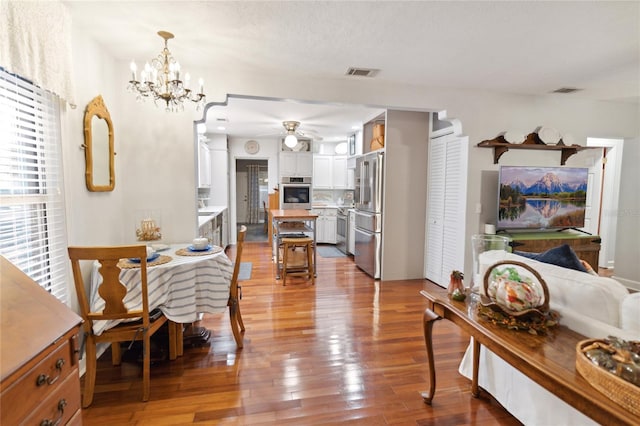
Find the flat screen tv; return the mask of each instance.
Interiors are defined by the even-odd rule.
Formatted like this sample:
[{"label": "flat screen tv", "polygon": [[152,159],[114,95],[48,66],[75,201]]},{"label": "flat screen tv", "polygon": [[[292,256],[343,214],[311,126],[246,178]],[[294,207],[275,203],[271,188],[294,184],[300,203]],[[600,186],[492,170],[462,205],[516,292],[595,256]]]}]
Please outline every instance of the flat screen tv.
[{"label": "flat screen tv", "polygon": [[570,228],[582,228],[585,224],[585,217],[588,174],[588,168],[551,167],[507,166],[501,166],[499,175],[498,218],[496,228],[500,230]]}]

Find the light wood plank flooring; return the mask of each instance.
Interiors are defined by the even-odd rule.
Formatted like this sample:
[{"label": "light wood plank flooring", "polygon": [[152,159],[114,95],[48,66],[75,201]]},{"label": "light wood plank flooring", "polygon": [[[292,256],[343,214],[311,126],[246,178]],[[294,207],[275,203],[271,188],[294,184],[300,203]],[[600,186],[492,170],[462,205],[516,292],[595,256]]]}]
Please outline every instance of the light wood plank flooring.
[{"label": "light wood plank flooring", "polygon": [[471,398],[469,381],[456,372],[469,338],[451,324],[441,320],[435,327],[438,389],[432,406],[424,405],[419,392],[426,389],[427,369],[421,320],[426,303],[419,294],[423,281],[376,282],[363,273],[347,258],[318,258],[318,276],[315,287],[294,278],[284,287],[276,281],[268,244],[250,242],[245,244],[242,261],[253,262],[252,279],[243,282],[241,307],[246,328],[244,349],[237,351],[226,314],[206,315],[199,324],[213,330],[210,342],[202,347],[185,347],[184,356],[175,361],[158,361],[152,366],[150,401],[141,402],[141,367],[134,361],[111,367],[109,351],[99,359],[96,390],[93,404],[82,412],[85,425],[287,424],[304,425],[330,424],[373,425],[516,425],[520,424],[485,393],[478,399]]}]

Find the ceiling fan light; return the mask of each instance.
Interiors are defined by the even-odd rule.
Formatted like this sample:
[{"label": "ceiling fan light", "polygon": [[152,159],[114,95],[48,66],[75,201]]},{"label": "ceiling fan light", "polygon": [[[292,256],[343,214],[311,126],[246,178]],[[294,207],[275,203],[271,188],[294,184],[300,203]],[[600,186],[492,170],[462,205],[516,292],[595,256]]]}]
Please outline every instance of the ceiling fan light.
[{"label": "ceiling fan light", "polygon": [[284,142],[287,147],[291,148],[295,147],[298,143],[298,141],[297,137],[293,134],[288,134],[285,138]]}]

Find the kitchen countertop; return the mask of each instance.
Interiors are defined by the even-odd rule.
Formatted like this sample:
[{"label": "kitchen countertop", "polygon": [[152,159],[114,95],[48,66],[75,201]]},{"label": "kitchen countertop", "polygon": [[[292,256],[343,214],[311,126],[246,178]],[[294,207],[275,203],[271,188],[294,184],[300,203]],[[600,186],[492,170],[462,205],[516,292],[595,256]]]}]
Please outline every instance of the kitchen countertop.
[{"label": "kitchen countertop", "polygon": [[344,209],[355,208],[352,206],[346,205],[332,204],[326,203],[328,204],[312,204],[312,209],[331,208],[346,208]]},{"label": "kitchen countertop", "polygon": [[200,227],[219,215],[228,207],[225,206],[207,206],[198,210],[198,226]]}]

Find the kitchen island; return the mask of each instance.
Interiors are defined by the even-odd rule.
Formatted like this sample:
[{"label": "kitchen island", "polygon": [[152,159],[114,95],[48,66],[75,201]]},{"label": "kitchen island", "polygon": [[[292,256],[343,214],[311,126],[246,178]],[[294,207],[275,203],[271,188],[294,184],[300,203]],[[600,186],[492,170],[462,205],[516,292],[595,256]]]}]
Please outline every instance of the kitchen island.
[{"label": "kitchen island", "polygon": [[305,234],[312,234],[314,249],[314,257],[313,261],[316,265],[317,255],[315,248],[316,244],[316,222],[318,215],[308,210],[291,209],[289,210],[275,209],[270,211],[270,215],[272,219],[273,239],[272,237],[273,245],[272,250],[274,259],[277,266],[276,279],[280,279],[280,274],[281,266],[279,250],[281,239],[287,235],[304,233]]}]

